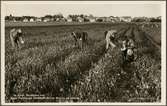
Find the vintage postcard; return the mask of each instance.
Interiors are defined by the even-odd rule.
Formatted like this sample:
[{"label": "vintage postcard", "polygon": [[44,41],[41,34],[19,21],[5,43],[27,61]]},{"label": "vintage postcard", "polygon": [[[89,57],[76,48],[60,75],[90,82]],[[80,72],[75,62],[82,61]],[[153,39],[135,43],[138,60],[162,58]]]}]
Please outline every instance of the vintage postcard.
[{"label": "vintage postcard", "polygon": [[2,1],[1,4],[1,99],[2,105],[165,105],[166,103],[166,1]]}]

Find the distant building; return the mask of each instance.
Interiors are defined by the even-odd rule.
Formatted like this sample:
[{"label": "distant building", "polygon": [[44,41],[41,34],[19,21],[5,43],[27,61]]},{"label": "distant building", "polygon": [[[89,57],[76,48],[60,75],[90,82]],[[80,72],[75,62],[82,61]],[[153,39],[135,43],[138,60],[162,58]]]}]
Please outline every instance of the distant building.
[{"label": "distant building", "polygon": [[134,22],[149,22],[150,20],[150,18],[146,17],[135,17],[131,20]]},{"label": "distant building", "polygon": [[125,17],[120,17],[121,21],[124,22],[131,22],[132,20],[133,19],[129,16],[123,16]]},{"label": "distant building", "polygon": [[50,17],[50,21],[54,21],[54,20],[53,16],[51,19]]},{"label": "distant building", "polygon": [[102,22],[103,20],[101,18],[97,17],[96,18],[96,22]]},{"label": "distant building", "polygon": [[105,21],[107,22],[111,22],[111,20],[112,22],[111,17],[106,17]]},{"label": "distant building", "polygon": [[68,17],[67,20],[67,22],[72,22],[72,18]]},{"label": "distant building", "polygon": [[46,16],[43,20],[43,22],[49,22],[51,19],[47,17]]},{"label": "distant building", "polygon": [[98,22],[106,22],[106,18],[108,17],[97,17],[96,20]]},{"label": "distant building", "polygon": [[36,20],[34,18],[30,18],[30,22],[34,22]]},{"label": "distant building", "polygon": [[114,22],[119,22],[118,17],[110,16],[109,19],[110,17],[110,22],[116,23]]},{"label": "distant building", "polygon": [[60,18],[57,18],[54,20],[59,21],[60,21]]},{"label": "distant building", "polygon": [[77,16],[77,21],[80,22],[84,22],[84,18],[78,17]]},{"label": "distant building", "polygon": [[97,20],[94,18],[89,18],[90,23],[91,22],[95,22]]},{"label": "distant building", "polygon": [[40,18],[36,18],[37,23],[38,22],[41,22],[43,20]]},{"label": "distant building", "polygon": [[96,18],[92,16],[84,16],[84,21],[87,22],[96,22]]},{"label": "distant building", "polygon": [[114,17],[113,20],[113,22],[121,22],[121,21],[120,17]]},{"label": "distant building", "polygon": [[26,17],[25,19],[24,17],[23,22],[28,22],[29,21]]},{"label": "distant building", "polygon": [[64,18],[59,18],[59,22],[65,22],[67,20]]}]

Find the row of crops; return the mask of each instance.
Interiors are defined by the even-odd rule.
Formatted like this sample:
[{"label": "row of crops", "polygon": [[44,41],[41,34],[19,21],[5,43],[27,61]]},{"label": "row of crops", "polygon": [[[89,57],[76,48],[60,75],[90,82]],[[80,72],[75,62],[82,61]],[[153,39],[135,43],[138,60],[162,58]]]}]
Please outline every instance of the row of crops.
[{"label": "row of crops", "polygon": [[[143,26],[145,27],[140,26],[140,30],[141,29],[146,33],[148,34],[146,35],[150,35],[149,36],[153,41],[154,39],[154,42],[158,45],[156,46],[161,46],[161,35],[160,37],[161,33],[161,23],[155,23],[155,24],[152,28],[151,25]],[[157,27],[156,28],[156,26],[157,26]]]},{"label": "row of crops", "polygon": [[[83,79],[80,80],[75,83],[72,88],[72,94],[81,98],[81,101],[88,102],[151,102],[160,101],[161,97],[161,93],[160,78],[161,68],[160,61],[155,58],[151,57],[152,53],[153,52],[145,52],[152,48],[151,46],[153,46],[150,41],[146,40],[143,39],[145,39],[143,33],[139,31],[137,27],[132,27],[127,30],[125,34],[129,35],[130,33],[134,35],[134,37],[136,36],[140,36],[141,42],[135,42],[137,43],[141,43],[145,45],[138,45],[138,50],[136,51],[141,51],[137,59],[131,64],[124,67],[122,67],[122,63],[120,49],[111,50],[104,56],[95,64],[92,67],[84,76],[83,74]],[[140,50],[144,48],[146,48],[142,51]]]},{"label": "row of crops", "polygon": [[[131,64],[123,67],[119,43],[117,43],[118,47],[105,53],[104,28],[109,29],[112,27],[107,25],[103,28],[100,26],[93,26],[88,29],[84,29],[91,35],[88,42],[88,45],[82,50],[75,46],[73,40],[68,33],[59,30],[53,34],[53,33],[40,32],[40,38],[38,32],[33,33],[33,35],[29,34],[30,36],[26,37],[27,43],[23,46],[21,50],[15,51],[9,47],[6,51],[5,60],[5,72],[6,102],[48,102],[58,102],[55,100],[21,100],[11,101],[11,98],[13,95],[40,94],[52,97],[75,97],[79,98],[78,102],[122,102],[126,101],[135,102],[141,101],[145,102],[150,101],[160,101],[161,98],[160,93],[160,69],[161,71],[160,59],[154,54],[158,54],[154,48],[154,45],[145,37],[146,35],[134,25],[120,26],[111,26],[114,28],[118,29],[118,38],[122,39],[122,36],[130,36],[134,39],[137,46],[137,59]],[[73,28],[66,31],[73,31]],[[9,45],[7,42],[7,46]]]}]

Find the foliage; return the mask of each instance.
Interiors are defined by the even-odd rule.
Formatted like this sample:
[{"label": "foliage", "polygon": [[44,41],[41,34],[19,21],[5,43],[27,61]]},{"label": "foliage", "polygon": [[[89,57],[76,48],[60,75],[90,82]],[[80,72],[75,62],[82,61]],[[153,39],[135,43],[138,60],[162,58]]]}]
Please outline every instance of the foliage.
[{"label": "foliage", "polygon": [[[27,33],[24,38],[26,42],[25,43],[20,50],[15,50],[11,48],[10,41],[8,34],[11,28],[6,28],[5,35],[5,44],[6,48],[5,55],[5,93],[6,95],[5,100],[8,102],[12,102],[10,98],[14,95],[35,94],[41,94],[46,96],[59,97],[79,97],[79,101],[78,99],[77,102],[159,102],[161,99],[161,64],[160,59],[155,57],[160,57],[160,55],[155,48],[156,48],[141,30],[139,30],[139,27],[133,24],[106,24],[100,23],[102,24],[79,25],[75,25],[56,27],[58,26],[44,27],[23,27],[23,31]],[[137,51],[134,53],[138,55],[136,56],[136,60],[130,64],[123,64],[121,56],[120,45],[121,44],[117,43],[118,47],[105,53],[105,44],[104,31],[111,29],[117,29],[119,33],[117,35],[119,39],[125,35],[131,36],[135,41],[136,46],[137,44]],[[82,49],[74,45],[73,39],[70,35],[71,32],[80,30],[88,32],[89,38],[86,46]],[[17,100],[13,102],[38,102],[42,100]],[[63,101],[49,100],[44,100],[43,102],[61,102]]]}]

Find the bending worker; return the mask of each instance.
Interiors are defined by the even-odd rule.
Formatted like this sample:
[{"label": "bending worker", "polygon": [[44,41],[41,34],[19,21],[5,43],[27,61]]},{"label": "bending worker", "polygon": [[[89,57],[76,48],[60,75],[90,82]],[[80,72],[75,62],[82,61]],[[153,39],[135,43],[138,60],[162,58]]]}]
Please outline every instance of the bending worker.
[{"label": "bending worker", "polygon": [[116,47],[117,46],[113,43],[115,39],[115,34],[118,32],[115,30],[109,30],[111,31],[107,31],[105,32],[106,40],[106,49],[107,51],[110,45],[112,48],[112,49]]}]

